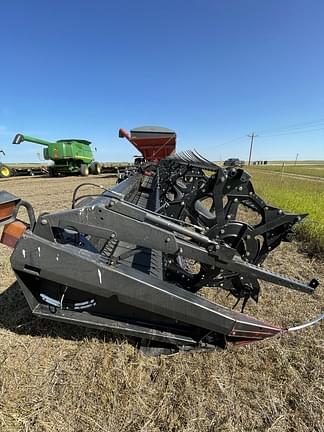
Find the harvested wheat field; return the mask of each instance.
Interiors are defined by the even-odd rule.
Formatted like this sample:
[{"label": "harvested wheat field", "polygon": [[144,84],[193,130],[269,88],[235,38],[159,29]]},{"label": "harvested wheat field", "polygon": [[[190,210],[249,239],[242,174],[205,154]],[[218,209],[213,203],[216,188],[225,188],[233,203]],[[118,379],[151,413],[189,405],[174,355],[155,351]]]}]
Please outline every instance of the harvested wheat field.
[{"label": "harvested wheat field", "polygon": [[[0,282],[0,428],[1,432],[18,431],[87,431],[145,431],[149,432],[168,431],[281,431],[324,431],[324,398],[323,333],[320,325],[303,331],[243,347],[230,346],[227,350],[208,353],[194,353],[155,357],[147,357],[125,340],[112,338],[107,333],[37,319],[32,316],[26,302],[17,285],[9,263],[10,249],[0,246],[1,277]],[[298,243],[281,245],[265,263],[269,268],[294,277],[306,280],[316,277],[321,283],[315,295],[310,296],[264,283],[259,304],[249,303],[246,312],[281,326],[290,326],[307,321],[320,313],[324,297],[324,263],[318,258],[311,258],[300,252]],[[1,187],[31,202],[38,213],[70,206],[72,191],[83,179],[76,177],[66,178],[13,178],[1,182]],[[206,289],[204,294],[218,302],[235,303],[223,294]],[[90,178],[94,182],[106,186],[114,184],[115,179],[103,176]]]}]

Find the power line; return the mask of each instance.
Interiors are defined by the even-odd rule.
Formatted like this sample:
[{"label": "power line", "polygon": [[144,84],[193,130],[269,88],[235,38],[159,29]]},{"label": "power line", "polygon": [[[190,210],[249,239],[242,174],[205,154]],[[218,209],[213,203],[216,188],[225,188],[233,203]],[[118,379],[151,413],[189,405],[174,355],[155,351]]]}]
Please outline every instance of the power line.
[{"label": "power line", "polygon": [[285,126],[271,128],[263,129],[258,131],[259,134],[263,134],[264,132],[268,133],[269,132],[279,132],[277,133],[288,131],[290,130],[303,129],[319,126],[324,125],[324,119],[321,119],[321,120],[306,122],[292,124]]},{"label": "power line", "polygon": [[221,147],[225,145],[229,144],[235,141],[241,140],[247,137],[245,136],[247,135],[242,135],[242,136],[235,138],[232,139],[224,142],[225,143],[220,144],[214,147],[216,148]]},{"label": "power line", "polygon": [[271,137],[287,135],[291,135],[298,134],[309,133],[324,130],[324,127],[320,128],[310,129],[297,131],[285,132],[276,134],[272,134],[268,135],[266,134],[264,135],[260,134],[260,137],[266,138]]},{"label": "power line", "polygon": [[[285,127],[278,127],[265,129],[258,131],[258,135],[255,134],[255,132],[251,133],[255,136],[248,135],[251,139],[253,148],[253,142],[255,137],[258,136],[261,138],[267,138],[295,134],[311,133],[314,132],[324,130],[324,120],[322,118],[321,120],[305,122],[297,123],[289,125]],[[234,142],[239,141],[247,137],[243,135],[238,137],[228,140],[214,147],[215,148],[222,147]],[[277,133],[272,133],[268,134],[263,132],[274,132],[277,131]],[[316,126],[323,126],[323,127],[316,128]],[[251,149],[251,142],[250,144],[250,151]]]}]

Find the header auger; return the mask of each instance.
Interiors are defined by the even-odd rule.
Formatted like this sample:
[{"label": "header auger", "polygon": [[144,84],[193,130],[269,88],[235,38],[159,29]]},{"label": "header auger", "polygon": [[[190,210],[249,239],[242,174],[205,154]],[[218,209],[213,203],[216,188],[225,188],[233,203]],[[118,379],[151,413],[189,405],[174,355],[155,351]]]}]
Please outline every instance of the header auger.
[{"label": "header auger", "polygon": [[[32,312],[39,317],[104,329],[110,332],[133,337],[141,344],[159,349],[190,350],[212,350],[230,343],[244,344],[284,333],[290,330],[269,324],[242,313],[249,298],[258,301],[261,280],[309,294],[313,293],[319,283],[314,279],[307,283],[291,279],[263,268],[262,264],[267,255],[283,241],[291,240],[293,226],[306,215],[286,214],[280,209],[269,206],[255,193],[248,173],[237,167],[222,168],[210,162],[194,152],[185,152],[162,160],[158,163],[145,163],[109,191],[101,187],[100,194],[78,197],[78,189],[73,196],[72,209],[40,215],[36,222],[30,205],[5,192],[0,193],[0,215],[4,228],[2,242],[14,247],[11,263]],[[241,303],[241,312],[213,303],[200,295],[201,288],[206,286],[225,290]],[[15,219],[20,205],[27,206],[31,222],[27,225]],[[246,212],[254,214],[251,221],[241,221]]]}]

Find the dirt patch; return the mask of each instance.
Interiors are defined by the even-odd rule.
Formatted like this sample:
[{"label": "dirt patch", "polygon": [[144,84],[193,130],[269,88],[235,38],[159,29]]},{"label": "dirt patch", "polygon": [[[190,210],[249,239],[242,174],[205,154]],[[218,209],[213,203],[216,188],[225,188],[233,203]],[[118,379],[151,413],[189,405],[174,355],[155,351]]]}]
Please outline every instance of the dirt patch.
[{"label": "dirt patch", "polygon": [[[124,340],[112,340],[107,333],[37,319],[32,316],[15,280],[9,261],[10,250],[0,245],[0,430],[5,432],[18,431],[166,431],[323,431],[324,370],[323,363],[323,336],[321,325],[298,333],[243,347],[231,347],[227,350],[210,353],[194,353],[155,358],[145,356]],[[263,284],[260,302],[248,304],[246,312],[265,319],[274,324],[289,326],[306,321],[320,313],[324,295],[322,285],[313,297],[268,284]],[[73,188],[83,181],[77,177],[60,179],[31,178],[5,182],[0,187],[31,201],[38,213],[69,207]],[[267,267],[293,277],[308,280],[315,276],[324,284],[324,263],[299,253],[297,244],[284,244],[264,263]],[[235,299],[226,298],[225,293],[209,290],[205,293],[216,301],[233,304]],[[110,185],[116,180],[103,176],[89,178],[97,184]]]}]

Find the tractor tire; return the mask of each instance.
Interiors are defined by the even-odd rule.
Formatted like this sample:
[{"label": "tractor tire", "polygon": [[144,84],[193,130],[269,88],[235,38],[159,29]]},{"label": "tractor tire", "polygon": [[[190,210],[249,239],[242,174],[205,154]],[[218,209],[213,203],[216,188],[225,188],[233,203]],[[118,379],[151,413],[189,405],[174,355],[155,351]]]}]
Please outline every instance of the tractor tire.
[{"label": "tractor tire", "polygon": [[81,164],[80,169],[81,176],[88,176],[89,174],[89,166],[85,164]]},{"label": "tractor tire", "polygon": [[7,178],[11,177],[12,173],[9,167],[5,165],[0,165],[0,177],[3,178]]}]

